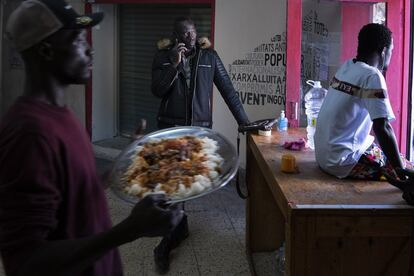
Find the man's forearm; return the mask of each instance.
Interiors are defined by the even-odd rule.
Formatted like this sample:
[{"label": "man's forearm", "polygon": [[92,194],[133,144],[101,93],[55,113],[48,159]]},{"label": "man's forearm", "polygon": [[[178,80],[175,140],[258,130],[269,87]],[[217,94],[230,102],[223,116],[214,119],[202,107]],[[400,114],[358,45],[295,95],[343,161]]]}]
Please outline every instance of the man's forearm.
[{"label": "man's forearm", "polygon": [[403,166],[400,156],[395,136],[393,130],[391,126],[388,122],[384,122],[384,126],[379,125],[379,126],[374,125],[374,131],[382,150],[393,168],[402,168]]},{"label": "man's forearm", "polygon": [[97,260],[110,250],[134,239],[126,235],[128,226],[125,220],[108,231],[89,237],[75,240],[48,241],[39,246],[29,257],[27,261],[20,268],[15,275],[21,276],[28,275],[70,275],[82,271],[93,264]]}]

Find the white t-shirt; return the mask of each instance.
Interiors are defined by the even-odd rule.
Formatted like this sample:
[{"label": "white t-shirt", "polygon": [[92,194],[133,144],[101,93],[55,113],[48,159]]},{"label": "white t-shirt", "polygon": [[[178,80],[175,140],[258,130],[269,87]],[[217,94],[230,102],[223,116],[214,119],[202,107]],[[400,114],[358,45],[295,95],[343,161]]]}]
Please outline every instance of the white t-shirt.
[{"label": "white t-shirt", "polygon": [[390,121],[396,119],[389,102],[385,80],[381,72],[376,68],[358,61],[349,60],[340,67],[331,83],[329,89],[318,116],[315,135],[315,152],[316,160],[321,168],[328,173],[336,176],[341,179],[348,175],[361,156],[365,151],[374,141],[374,137],[369,134],[372,127],[372,120],[379,118],[386,118]]}]

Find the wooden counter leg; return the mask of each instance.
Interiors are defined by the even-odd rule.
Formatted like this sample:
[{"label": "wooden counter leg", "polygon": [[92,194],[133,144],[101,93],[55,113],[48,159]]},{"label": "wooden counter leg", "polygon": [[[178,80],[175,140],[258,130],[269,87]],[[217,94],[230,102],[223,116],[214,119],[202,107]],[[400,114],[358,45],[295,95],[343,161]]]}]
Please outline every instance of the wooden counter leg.
[{"label": "wooden counter leg", "polygon": [[264,178],[261,170],[249,148],[247,148],[247,153],[246,180],[249,191],[249,198],[247,199],[246,212],[246,241],[247,251],[250,257],[253,252],[267,252],[277,250],[281,245],[285,238],[285,221],[283,215],[278,207],[270,189]]}]

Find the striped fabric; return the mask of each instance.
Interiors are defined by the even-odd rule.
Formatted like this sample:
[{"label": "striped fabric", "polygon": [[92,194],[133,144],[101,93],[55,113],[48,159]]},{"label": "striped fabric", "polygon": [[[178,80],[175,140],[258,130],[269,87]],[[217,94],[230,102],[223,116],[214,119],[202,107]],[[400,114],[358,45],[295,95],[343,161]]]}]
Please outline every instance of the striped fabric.
[{"label": "striped fabric", "polygon": [[388,98],[388,95],[386,90],[382,89],[370,89],[362,88],[352,84],[345,82],[341,81],[334,77],[331,82],[330,85],[333,89],[343,92],[352,96],[355,96],[362,99],[365,98],[374,98],[383,99]]}]

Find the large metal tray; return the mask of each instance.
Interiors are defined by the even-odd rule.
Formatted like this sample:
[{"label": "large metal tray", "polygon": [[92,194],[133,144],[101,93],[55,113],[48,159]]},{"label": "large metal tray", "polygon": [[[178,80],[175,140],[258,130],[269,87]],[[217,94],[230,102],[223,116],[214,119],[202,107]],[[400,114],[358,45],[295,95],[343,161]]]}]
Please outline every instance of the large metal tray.
[{"label": "large metal tray", "polygon": [[211,188],[203,191],[201,193],[184,198],[177,198],[171,197],[169,203],[176,203],[198,198],[215,191],[225,186],[236,174],[239,164],[238,156],[234,146],[228,139],[219,133],[210,129],[199,127],[194,127],[187,126],[183,127],[177,127],[165,129],[148,134],[135,141],[125,148],[117,158],[114,164],[110,177],[110,186],[113,191],[118,197],[127,202],[132,204],[136,203],[141,199],[135,196],[130,195],[123,191],[124,184],[122,178],[122,177],[132,162],[138,147],[154,139],[160,139],[175,138],[188,135],[195,136],[200,138],[207,137],[217,141],[219,147],[217,153],[220,154],[224,161],[221,167],[221,173],[218,178],[215,179]]}]

